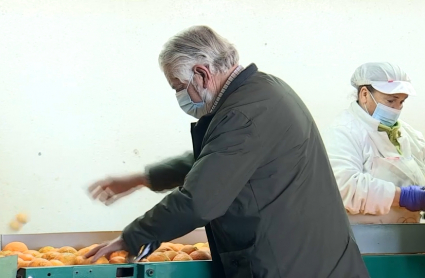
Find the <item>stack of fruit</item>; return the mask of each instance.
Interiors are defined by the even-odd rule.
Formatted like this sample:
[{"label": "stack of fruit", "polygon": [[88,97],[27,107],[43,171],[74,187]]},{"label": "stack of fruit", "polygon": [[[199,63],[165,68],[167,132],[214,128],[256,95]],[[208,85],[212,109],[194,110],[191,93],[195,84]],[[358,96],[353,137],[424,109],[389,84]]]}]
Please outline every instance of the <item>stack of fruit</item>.
[{"label": "stack of fruit", "polygon": [[[59,248],[55,248],[51,246],[47,246],[37,250],[29,250],[25,244],[21,242],[13,242],[6,245],[0,253],[0,257],[15,255],[18,255],[18,268],[27,267],[57,266],[72,265],[84,265],[91,264],[90,259],[85,259],[83,256],[96,246],[96,244],[81,249],[77,251],[74,247],[66,246]],[[109,260],[105,257],[101,258],[93,264],[125,263],[126,261],[127,251],[118,251],[120,252],[115,252],[110,255]]]},{"label": "stack of fruit", "polygon": [[[29,267],[57,266],[74,265],[86,265],[91,264],[91,259],[85,259],[83,256],[99,244],[94,244],[90,246],[77,250],[73,247],[67,246],[56,248],[49,246],[44,247],[38,250],[29,250],[27,246],[21,242],[13,242],[6,245],[0,253],[0,257],[18,255],[18,268]],[[198,260],[212,260],[208,243],[198,243],[194,245],[187,245],[165,242],[146,259],[141,262],[187,261]],[[111,254],[108,258],[102,257],[93,264],[121,264],[127,262],[128,251],[118,251]]]},{"label": "stack of fruit", "polygon": [[156,250],[142,262],[154,262],[181,261],[204,260],[211,260],[211,256],[209,247],[208,243],[198,243],[194,245],[187,245],[165,242]]}]

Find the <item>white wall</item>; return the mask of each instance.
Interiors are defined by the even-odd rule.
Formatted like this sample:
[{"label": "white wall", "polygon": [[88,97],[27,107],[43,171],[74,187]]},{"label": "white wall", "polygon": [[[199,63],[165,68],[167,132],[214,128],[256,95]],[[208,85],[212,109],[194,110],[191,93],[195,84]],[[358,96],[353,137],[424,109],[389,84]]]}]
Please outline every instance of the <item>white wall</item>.
[{"label": "white wall", "polygon": [[340,110],[348,106],[353,89],[349,84],[351,74],[358,65],[372,61],[389,61],[400,64],[411,76],[420,96],[407,102],[403,111],[403,118],[425,133],[423,105],[425,97],[425,38],[422,31],[425,26],[425,2],[421,0],[400,1],[392,0],[361,1],[357,0],[303,0],[293,1],[271,0],[210,1],[202,0],[177,1],[172,0],[129,1],[101,0],[68,1],[29,1],[1,0],[0,5],[0,233],[9,233],[8,224],[15,214],[22,211],[30,212],[31,220],[20,233],[121,230],[126,224],[153,206],[163,196],[143,190],[109,208],[91,201],[85,193],[85,188],[92,182],[109,174],[125,174],[140,171],[147,164],[191,148],[189,129],[190,118],[179,109],[173,93],[158,67],[157,56],[165,40],[180,30],[196,24],[209,25],[236,45],[240,52],[241,62],[245,66],[254,61],[261,70],[280,77],[289,83],[302,97],[315,117],[320,128],[325,127]]}]

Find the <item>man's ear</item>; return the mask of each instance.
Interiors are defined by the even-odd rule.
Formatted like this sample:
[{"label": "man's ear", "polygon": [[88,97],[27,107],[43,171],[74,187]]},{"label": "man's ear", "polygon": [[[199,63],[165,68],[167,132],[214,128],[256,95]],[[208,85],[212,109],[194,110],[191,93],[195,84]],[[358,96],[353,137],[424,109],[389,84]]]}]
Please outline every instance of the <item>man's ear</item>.
[{"label": "man's ear", "polygon": [[202,86],[204,89],[207,88],[212,79],[212,76],[210,72],[208,67],[203,65],[196,65],[193,67],[194,75],[194,80],[196,77],[197,84],[200,84],[202,78]]}]

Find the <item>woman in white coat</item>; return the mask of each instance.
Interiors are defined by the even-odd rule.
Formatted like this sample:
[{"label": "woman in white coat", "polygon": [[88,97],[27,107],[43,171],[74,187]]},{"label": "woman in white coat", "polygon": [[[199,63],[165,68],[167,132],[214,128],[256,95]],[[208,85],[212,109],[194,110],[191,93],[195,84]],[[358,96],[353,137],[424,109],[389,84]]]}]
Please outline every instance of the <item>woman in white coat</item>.
[{"label": "woman in white coat", "polygon": [[398,119],[403,107],[403,103],[408,97],[416,94],[406,73],[398,66],[388,63],[366,63],[357,68],[352,77],[351,83],[357,90],[358,101],[352,102],[349,108],[341,113],[323,135],[328,154],[340,191],[345,206],[352,224],[407,223],[417,223],[420,219],[420,211],[425,210],[425,192],[423,188],[425,184],[425,141],[423,135],[404,122]]}]

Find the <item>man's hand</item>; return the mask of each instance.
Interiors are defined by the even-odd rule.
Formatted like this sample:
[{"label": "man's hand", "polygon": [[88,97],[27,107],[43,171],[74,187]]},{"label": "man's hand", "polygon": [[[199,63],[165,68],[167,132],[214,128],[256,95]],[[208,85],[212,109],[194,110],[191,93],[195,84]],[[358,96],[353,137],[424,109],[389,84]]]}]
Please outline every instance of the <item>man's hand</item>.
[{"label": "man's hand", "polygon": [[139,189],[145,186],[149,187],[148,180],[144,175],[133,175],[133,176],[118,178],[110,178],[96,182],[88,188],[89,193],[93,199],[98,199],[106,205],[110,205],[119,199],[130,194]]},{"label": "man's hand", "polygon": [[118,237],[116,239],[106,243],[103,243],[94,248],[90,251],[84,256],[86,259],[92,257],[91,262],[92,263],[96,262],[98,259],[104,256],[108,258],[109,260],[109,256],[114,252],[123,250],[128,251],[126,246],[122,238]]}]

